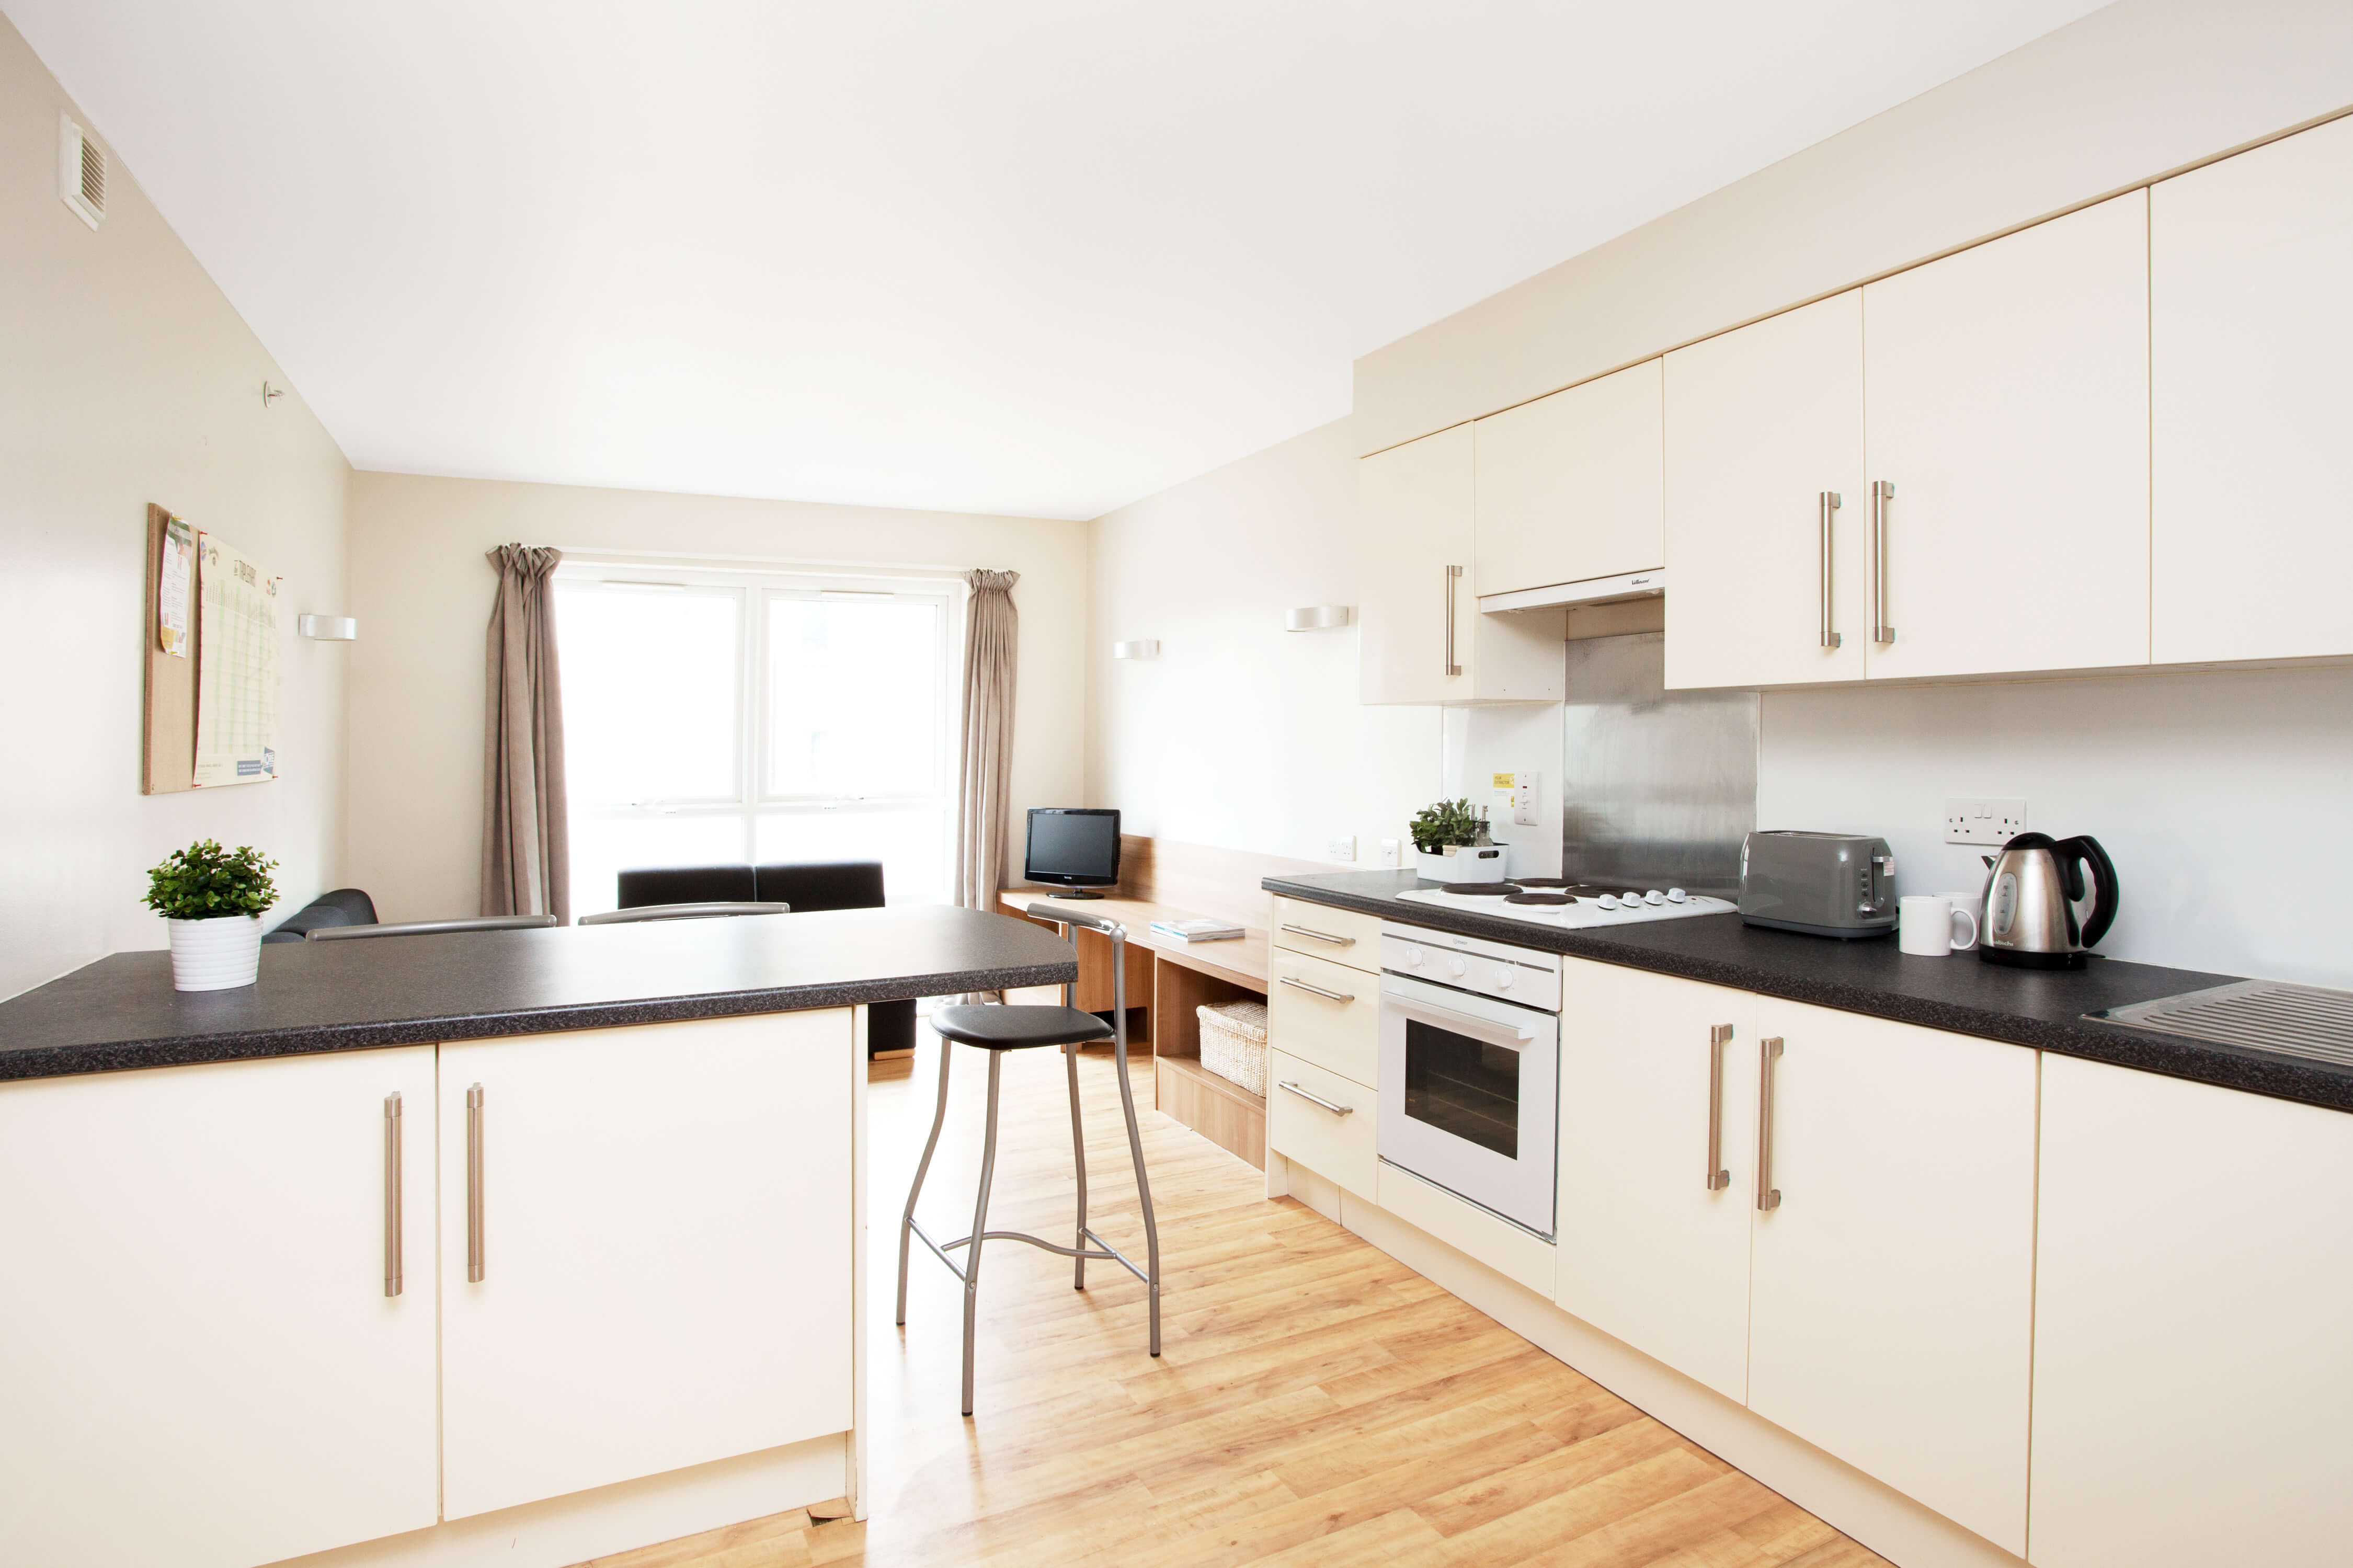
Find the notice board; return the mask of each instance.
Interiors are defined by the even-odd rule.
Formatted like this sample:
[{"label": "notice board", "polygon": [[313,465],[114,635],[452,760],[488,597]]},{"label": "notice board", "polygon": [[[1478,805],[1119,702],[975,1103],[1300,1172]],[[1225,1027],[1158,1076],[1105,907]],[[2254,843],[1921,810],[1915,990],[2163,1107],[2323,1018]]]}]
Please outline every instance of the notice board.
[{"label": "notice board", "polygon": [[284,581],[215,532],[198,529],[160,506],[149,505],[147,532],[147,590],[141,633],[145,662],[142,790],[150,794],[270,781],[278,775],[277,727],[280,609],[285,600]]}]

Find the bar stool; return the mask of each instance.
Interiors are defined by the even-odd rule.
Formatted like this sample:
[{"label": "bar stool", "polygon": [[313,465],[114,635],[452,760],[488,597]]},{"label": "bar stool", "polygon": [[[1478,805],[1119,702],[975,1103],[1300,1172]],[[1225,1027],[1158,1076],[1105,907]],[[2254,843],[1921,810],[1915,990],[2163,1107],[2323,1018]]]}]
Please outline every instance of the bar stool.
[{"label": "bar stool", "polygon": [[[1160,1261],[1155,1222],[1128,1073],[1124,925],[1105,918],[1038,903],[1026,911],[1035,919],[1099,931],[1110,938],[1113,954],[1113,1023],[1107,1027],[1097,1016],[1074,1008],[1072,984],[1065,984],[1060,1006],[990,1005],[945,1006],[932,1014],[932,1026],[942,1037],[938,1102],[934,1123],[903,1213],[899,1251],[897,1322],[905,1325],[910,1237],[919,1237],[964,1284],[962,1414],[973,1415],[976,1301],[983,1241],[1018,1240],[1074,1259],[1073,1289],[1084,1289],[1087,1260],[1116,1261],[1147,1285],[1150,1355],[1160,1355]],[[987,1230],[986,1225],[997,1147],[1001,1067],[1005,1051],[1057,1046],[1065,1053],[1073,1140],[1077,1203],[1075,1246],[1065,1247],[1025,1233]],[[1088,1223],[1085,1153],[1077,1070],[1078,1047],[1110,1037],[1114,1044],[1118,1081],[1145,1226],[1148,1267],[1141,1268],[1092,1231]],[[935,1151],[947,1110],[951,1047],[959,1042],[989,1052],[985,1139],[972,1230],[966,1237],[943,1244],[934,1241],[914,1219],[914,1209]],[[968,1247],[962,1268],[948,1254]]]}]

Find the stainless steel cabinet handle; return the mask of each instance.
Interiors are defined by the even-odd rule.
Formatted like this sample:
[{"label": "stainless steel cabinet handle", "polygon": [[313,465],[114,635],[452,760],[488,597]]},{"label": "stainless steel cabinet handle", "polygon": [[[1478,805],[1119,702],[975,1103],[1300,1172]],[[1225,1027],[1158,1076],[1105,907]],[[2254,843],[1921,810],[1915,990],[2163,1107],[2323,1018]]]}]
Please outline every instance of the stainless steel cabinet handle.
[{"label": "stainless steel cabinet handle", "polygon": [[1711,1192],[1722,1190],[1730,1184],[1729,1171],[1722,1167],[1723,1048],[1732,1038],[1736,1030],[1732,1025],[1711,1026],[1709,1036],[1709,1077],[1705,1189]]},{"label": "stainless steel cabinet handle", "polygon": [[1351,994],[1340,993],[1304,982],[1287,975],[1278,976],[1280,984],[1330,1000],[1342,1003],[1351,1003],[1356,998]]},{"label": "stainless steel cabinet handle", "polygon": [[1456,586],[1463,573],[1463,567],[1450,564],[1445,567],[1445,595],[1444,616],[1445,639],[1444,675],[1449,678],[1460,677],[1461,669],[1457,658],[1456,610]]},{"label": "stainless steel cabinet handle", "polygon": [[469,1283],[480,1283],[485,1279],[483,1118],[484,1089],[478,1082],[467,1090],[467,1258]]},{"label": "stainless steel cabinet handle", "polygon": [[1779,1036],[1760,1039],[1760,1068],[1756,1205],[1760,1212],[1768,1212],[1779,1207],[1783,1197],[1778,1187],[1771,1186],[1774,1062],[1783,1055],[1784,1040]]},{"label": "stainless steel cabinet handle", "polygon": [[1824,491],[1820,493],[1819,508],[1820,647],[1833,650],[1842,645],[1842,636],[1833,628],[1833,584],[1832,580],[1833,534],[1833,514],[1843,503],[1840,492]]},{"label": "stainless steel cabinet handle", "polygon": [[1888,623],[1887,604],[1886,527],[1889,507],[1896,489],[1891,481],[1873,482],[1871,634],[1874,645],[1892,645],[1895,639],[1895,628]]},{"label": "stainless steel cabinet handle", "polygon": [[387,1096],[383,1104],[384,1170],[384,1293],[388,1299],[403,1294],[402,1125],[402,1096],[396,1091]]},{"label": "stainless steel cabinet handle", "polygon": [[1296,1082],[1282,1081],[1279,1087],[1339,1117],[1345,1117],[1353,1113],[1355,1107],[1339,1105],[1303,1089]]},{"label": "stainless steel cabinet handle", "polygon": [[1283,923],[1278,928],[1282,931],[1309,938],[1335,945],[1344,946],[1355,944],[1356,939],[1325,932],[1291,923]]}]

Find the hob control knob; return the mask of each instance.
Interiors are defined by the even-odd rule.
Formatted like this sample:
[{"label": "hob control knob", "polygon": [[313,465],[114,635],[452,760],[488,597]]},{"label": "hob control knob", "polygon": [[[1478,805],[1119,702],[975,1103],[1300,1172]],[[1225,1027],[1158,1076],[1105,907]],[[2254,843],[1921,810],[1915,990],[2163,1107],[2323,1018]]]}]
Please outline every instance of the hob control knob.
[{"label": "hob control knob", "polygon": [[1410,965],[1419,966],[1423,963],[1425,955],[1422,948],[1418,945],[1409,945],[1405,950],[1406,960]]},{"label": "hob control knob", "polygon": [[1461,957],[1455,957],[1450,962],[1449,968],[1451,974],[1456,977],[1461,977],[1465,975],[1467,972],[1467,964]]},{"label": "hob control knob", "polygon": [[1609,893],[1603,893],[1595,901],[1603,910],[1614,910],[1620,908],[1620,902],[1616,896]]},{"label": "hob control knob", "polygon": [[1682,903],[1687,901],[1689,895],[1682,888],[1670,888],[1664,894],[1666,901],[1672,903]]},{"label": "hob control knob", "polygon": [[1663,904],[1667,901],[1666,897],[1662,891],[1654,889],[1648,891],[1644,896],[1644,901],[1648,904],[1655,906]]},{"label": "hob control knob", "polygon": [[1513,983],[1514,976],[1510,966],[1499,966],[1496,975],[1493,983],[1497,990],[1507,990]]}]

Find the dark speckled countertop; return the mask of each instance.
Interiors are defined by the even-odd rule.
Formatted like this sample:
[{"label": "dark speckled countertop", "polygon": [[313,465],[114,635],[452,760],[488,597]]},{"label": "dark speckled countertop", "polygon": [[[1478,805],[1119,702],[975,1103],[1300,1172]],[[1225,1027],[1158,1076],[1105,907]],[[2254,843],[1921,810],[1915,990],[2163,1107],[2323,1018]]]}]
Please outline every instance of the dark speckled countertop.
[{"label": "dark speckled countertop", "polygon": [[1070,948],[1039,926],[1006,916],[946,907],[907,907],[787,915],[263,945],[258,984],[221,992],[175,993],[166,952],[119,952],[0,1005],[0,1081],[409,1044],[839,1006],[1003,987],[1063,984],[1076,973]]},{"label": "dark speckled countertop", "polygon": [[1729,913],[1592,931],[1552,930],[1479,912],[1468,900],[1461,910],[1397,900],[1398,891],[1435,885],[1405,871],[1373,871],[1265,879],[1261,885],[1271,892],[1410,923],[2059,1053],[2341,1110],[2353,1110],[2353,1068],[2089,1020],[2100,1010],[2229,983],[2242,977],[2153,966],[2094,956],[2084,972],[2038,972],[1989,966],[1968,952],[1938,958],[1902,954],[1892,937],[1850,942],[1749,927]]}]

